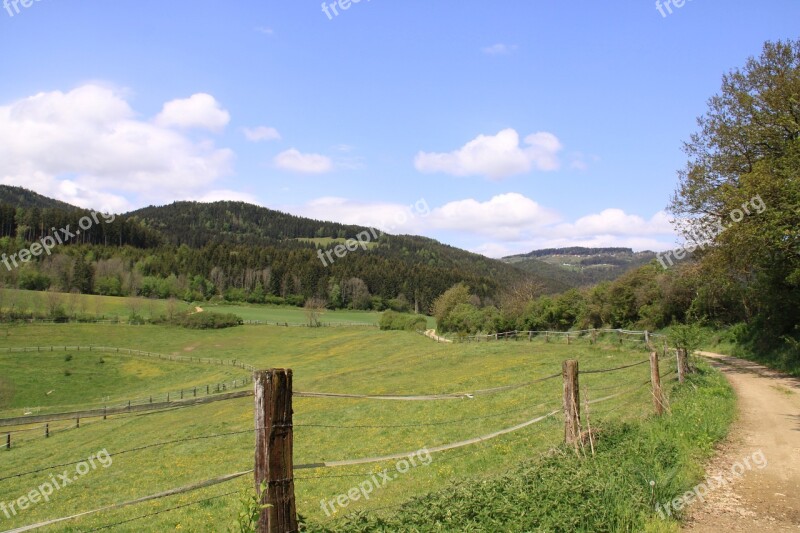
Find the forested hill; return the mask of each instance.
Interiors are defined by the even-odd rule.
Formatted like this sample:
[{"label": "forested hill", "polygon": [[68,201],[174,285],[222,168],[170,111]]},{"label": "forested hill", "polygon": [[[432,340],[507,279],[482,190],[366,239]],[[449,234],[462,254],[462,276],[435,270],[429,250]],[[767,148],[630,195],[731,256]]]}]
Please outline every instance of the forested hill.
[{"label": "forested hill", "polygon": [[61,201],[46,197],[25,188],[5,185],[0,185],[0,204],[6,204],[14,207],[33,208],[47,208],[67,210],[75,210],[79,208]]},{"label": "forested hill", "polygon": [[[319,247],[328,248],[369,229],[365,227],[308,219],[241,202],[222,201],[213,203],[179,202],[160,207],[149,207],[129,213],[125,216],[161,233],[167,241],[175,245],[185,245],[194,248],[215,244],[265,245],[315,250]],[[495,283],[510,284],[530,276],[502,262],[456,248],[425,237],[383,234],[371,243],[368,250],[357,250],[360,255],[405,263],[409,266],[418,265],[459,271],[465,276],[490,279]],[[540,281],[550,293],[568,288],[562,282],[543,278]]]},{"label": "forested hill", "polygon": [[[511,265],[422,237],[381,234],[364,249],[359,248],[331,261],[321,261],[319,251],[328,251],[368,228],[312,220],[240,202],[195,203],[181,201],[167,206],[146,208],[98,222],[66,244],[55,247],[51,255],[38,255],[16,269],[0,269],[0,282],[7,286],[41,290],[48,289],[123,296],[176,297],[192,301],[215,298],[238,301],[302,304],[309,298],[318,297],[328,301],[330,306],[380,309],[390,304],[403,308],[403,301],[426,312],[433,300],[456,283],[465,282],[486,302],[495,302],[505,288],[523,281],[535,281],[547,292],[557,292],[569,288],[562,281],[517,269]],[[51,233],[51,228],[78,227],[78,220],[90,213],[70,206],[66,209],[13,204],[0,202],[0,252],[10,256]],[[86,273],[83,262],[90,266],[91,276],[76,276],[75,271]]]},{"label": "forested hill", "polygon": [[169,241],[176,245],[186,244],[191,247],[199,247],[212,243],[265,244],[289,239],[308,238],[346,238],[353,237],[364,228],[331,222],[322,222],[289,214],[242,202],[221,201],[213,203],[187,202],[176,202],[170,205],[157,207],[152,206],[129,213],[125,216],[140,221],[145,225],[162,232]]}]

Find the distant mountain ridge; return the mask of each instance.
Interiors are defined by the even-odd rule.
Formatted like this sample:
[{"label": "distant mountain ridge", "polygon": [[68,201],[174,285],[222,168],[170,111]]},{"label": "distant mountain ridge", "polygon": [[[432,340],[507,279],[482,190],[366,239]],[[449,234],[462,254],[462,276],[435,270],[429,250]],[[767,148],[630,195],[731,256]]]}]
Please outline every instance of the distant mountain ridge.
[{"label": "distant mountain ridge", "polygon": [[604,281],[612,281],[627,272],[651,262],[657,255],[651,251],[634,252],[631,248],[615,247],[592,248],[584,247],[568,247],[564,248],[534,250],[528,253],[515,255],[502,258],[503,261],[518,268],[550,279],[554,279],[571,286],[588,286]]}]

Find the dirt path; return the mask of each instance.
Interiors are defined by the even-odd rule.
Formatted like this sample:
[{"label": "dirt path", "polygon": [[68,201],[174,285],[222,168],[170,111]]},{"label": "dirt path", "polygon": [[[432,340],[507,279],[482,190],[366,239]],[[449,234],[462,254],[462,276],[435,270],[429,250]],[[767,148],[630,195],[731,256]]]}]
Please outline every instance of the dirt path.
[{"label": "dirt path", "polygon": [[436,335],[436,330],[430,329],[425,331],[425,335],[432,339],[436,340],[438,342],[448,343],[452,343],[452,341]]},{"label": "dirt path", "polygon": [[[709,492],[704,503],[698,503],[691,508],[684,532],[767,532],[800,531],[800,380],[785,377],[762,366],[748,361],[706,352],[700,352],[727,376],[738,396],[740,415],[731,432],[731,436],[708,467],[708,476],[722,474],[732,482]],[[765,468],[750,468],[739,478],[731,475],[732,468],[757,454],[760,449],[766,462]]]}]

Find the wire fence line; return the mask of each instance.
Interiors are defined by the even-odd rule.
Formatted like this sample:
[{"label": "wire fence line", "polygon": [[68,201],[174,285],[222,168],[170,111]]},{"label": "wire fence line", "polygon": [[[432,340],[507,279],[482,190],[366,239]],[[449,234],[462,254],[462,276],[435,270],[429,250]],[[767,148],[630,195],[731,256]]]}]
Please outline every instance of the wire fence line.
[{"label": "wire fence line", "polygon": [[[6,533],[21,533],[101,513],[108,512],[152,501],[197,491],[232,481],[253,473],[253,469],[217,477],[135,499],[106,506],[10,530]],[[559,408],[516,425],[487,434],[448,444],[427,448],[428,453],[439,453],[486,442],[504,435],[516,432],[553,417],[562,410]],[[293,470],[316,470],[378,463],[407,458],[415,452],[403,452],[373,457],[295,465]],[[176,506],[91,530],[96,531],[175,510],[206,501],[231,495],[236,492],[229,492],[222,495]],[[150,445],[111,454],[111,457],[173,443],[192,440],[188,438]],[[193,440],[201,438],[213,438],[248,433],[256,430],[243,431],[197,437]],[[313,476],[302,478],[306,480],[339,477],[361,476],[361,473],[329,476]],[[592,403],[601,403],[624,394],[624,392],[589,402]],[[53,465],[47,469],[60,468],[77,464],[81,461]],[[0,481],[47,470],[42,469],[0,479]],[[287,482],[296,480],[293,478],[279,481]],[[626,392],[630,393],[642,387],[638,387]]]},{"label": "wire fence line", "polygon": [[[552,330],[516,330],[489,334],[465,336],[456,335],[452,336],[436,336],[440,339],[450,342],[475,342],[497,340],[504,340],[526,338],[530,341],[535,337],[544,335],[547,340],[550,336],[557,337],[563,337],[569,340],[589,337],[594,340],[597,335],[616,334],[619,336],[638,337],[642,337],[643,342],[653,339],[665,339],[666,335],[644,331],[638,331],[634,330],[598,328],[599,329],[589,329],[562,331]],[[426,334],[420,331],[417,333]]]},{"label": "wire fence line", "polygon": [[[254,471],[248,470],[203,481],[182,487],[72,515],[14,529],[11,533],[28,531],[92,515],[199,490],[237,479]],[[516,432],[552,418],[562,411],[562,405],[528,420],[487,434],[425,449],[431,453],[438,453],[480,444]],[[378,463],[407,458],[414,452],[403,452],[377,456],[293,465],[293,470],[318,470]],[[197,435],[144,445],[110,454],[114,457],[191,441],[220,438],[246,434],[267,428],[250,429],[205,435]],[[367,428],[388,429],[419,427],[426,424],[378,424],[348,425],[302,424],[290,425],[297,428],[317,428],[350,430]],[[505,411],[482,416],[432,422],[427,425],[467,424],[475,420],[503,416],[526,410],[552,407],[562,402],[555,400],[537,406]],[[539,379],[518,384],[474,391],[474,394],[503,392],[557,378],[560,374],[553,374]],[[638,391],[650,382],[646,381],[641,385],[586,402],[587,405],[600,404]],[[4,481],[76,464],[85,460],[69,462],[2,477],[0,481]],[[639,366],[645,362],[638,362],[629,365],[586,371],[587,374],[617,372]],[[206,499],[173,507],[128,520],[123,523],[153,516],[202,502]],[[347,477],[353,474],[310,476],[301,479],[319,479],[329,477]],[[387,395],[354,395],[374,399],[385,399]],[[293,476],[283,481],[288,482],[295,480]],[[107,525],[96,530],[103,530],[113,525]],[[667,370],[664,374],[669,375],[676,372]],[[336,399],[342,395],[330,395]],[[244,392],[236,394],[253,394]]]},{"label": "wire fence line", "polygon": [[4,533],[21,533],[85,517],[103,512],[108,512],[160,499],[196,491],[207,488],[234,480],[253,472],[252,470],[226,475],[151,495],[128,501],[107,506],[96,509],[38,523],[10,530]]}]

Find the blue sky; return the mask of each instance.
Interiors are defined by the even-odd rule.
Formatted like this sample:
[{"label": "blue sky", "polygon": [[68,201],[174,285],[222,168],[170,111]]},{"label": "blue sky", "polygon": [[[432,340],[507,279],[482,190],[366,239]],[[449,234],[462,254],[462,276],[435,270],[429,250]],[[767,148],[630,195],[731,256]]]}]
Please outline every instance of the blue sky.
[{"label": "blue sky", "polygon": [[421,234],[494,257],[548,246],[613,245],[662,250],[678,243],[664,211],[686,158],[680,151],[725,73],[759,53],[765,40],[797,39],[800,4],[795,0],[773,0],[768,2],[693,0],[658,11],[654,2],[583,2],[573,4],[541,1],[455,2],[364,0],[327,17],[319,0],[213,2],[205,0],[38,0],[0,10],[0,80],[0,183],[19,185],[90,208],[121,211],[179,200],[239,199],[311,217],[374,225],[391,232]]}]

